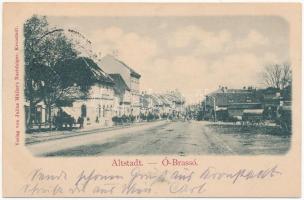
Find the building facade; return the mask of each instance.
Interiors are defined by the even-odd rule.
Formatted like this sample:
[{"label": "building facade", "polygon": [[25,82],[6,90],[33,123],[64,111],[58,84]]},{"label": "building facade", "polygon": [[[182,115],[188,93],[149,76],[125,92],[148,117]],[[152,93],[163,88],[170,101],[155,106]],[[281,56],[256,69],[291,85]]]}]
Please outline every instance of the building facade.
[{"label": "building facade", "polygon": [[70,115],[77,120],[81,116],[84,120],[84,125],[99,125],[105,127],[112,126],[112,118],[114,114],[114,93],[113,84],[96,84],[90,89],[90,93],[88,97],[84,99],[77,99],[73,102],[71,107],[62,107],[63,111]]},{"label": "building facade", "polygon": [[100,65],[105,72],[109,74],[120,74],[120,75],[130,90],[130,114],[138,118],[140,113],[140,81],[141,75],[131,68],[126,64],[113,56],[109,55],[105,56],[99,60]]},{"label": "building facade", "polygon": [[219,89],[207,95],[202,103],[202,107],[204,119],[209,120],[215,120],[226,121],[232,118],[241,118],[245,109],[261,109],[261,102],[257,95],[256,90],[251,88],[247,89],[229,89],[226,87],[220,87]]},{"label": "building facade", "polygon": [[92,60],[87,58],[83,58],[79,64],[83,68],[90,68],[94,76],[93,83],[85,94],[76,86],[74,88],[74,93],[73,91],[69,94],[63,97],[60,103],[56,105],[60,109],[58,114],[62,113],[73,118],[77,122],[82,119],[84,126],[92,126],[105,127],[112,126],[112,118],[114,114],[114,86],[115,84],[113,80],[108,74],[103,71],[99,65]]},{"label": "building facade", "polygon": [[175,117],[179,117],[185,114],[185,105],[184,107],[185,102],[183,97],[182,97],[180,93],[173,91],[169,91],[171,92],[162,93],[158,93],[148,94],[145,92],[142,93],[141,98],[141,106],[140,113],[145,114],[151,113],[160,117],[160,118]]},{"label": "building facade", "polygon": [[120,74],[110,74],[110,75],[114,82],[114,106],[115,112],[114,110],[114,115],[120,117],[124,115],[128,116],[131,115],[131,97],[130,88],[129,88]]},{"label": "building facade", "polygon": [[256,89],[251,87],[240,89],[229,89],[226,87],[222,87],[217,90],[207,95],[201,105],[204,118],[207,119],[213,119],[220,120],[224,121],[232,117],[241,119],[244,113],[245,112],[249,113],[253,112],[258,113],[262,113],[264,119],[273,120],[277,118],[277,114],[279,107],[283,105],[286,102],[291,102],[289,98],[290,94],[287,90],[287,97],[284,96],[284,90],[282,90],[275,88]]}]

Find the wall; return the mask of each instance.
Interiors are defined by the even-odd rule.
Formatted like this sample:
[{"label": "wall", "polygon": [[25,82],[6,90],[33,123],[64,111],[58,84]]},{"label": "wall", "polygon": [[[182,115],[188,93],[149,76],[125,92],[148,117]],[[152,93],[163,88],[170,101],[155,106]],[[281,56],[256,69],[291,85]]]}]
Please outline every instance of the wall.
[{"label": "wall", "polygon": [[140,90],[139,84],[140,86],[140,80],[137,78],[131,76],[131,106],[133,111],[132,112],[133,115],[138,116],[140,113],[140,93],[139,88]]},{"label": "wall", "polygon": [[104,85],[99,84],[93,86],[90,90],[90,94],[88,99],[82,99],[77,100],[73,103],[72,107],[62,107],[63,110],[70,115],[75,118],[76,121],[82,114],[82,106],[84,106],[86,111],[86,115],[84,125],[86,126],[90,126],[94,125],[104,127],[108,126],[112,126],[112,118],[114,115],[114,111],[118,109],[113,106],[115,106],[114,95],[114,91],[112,87]]}]

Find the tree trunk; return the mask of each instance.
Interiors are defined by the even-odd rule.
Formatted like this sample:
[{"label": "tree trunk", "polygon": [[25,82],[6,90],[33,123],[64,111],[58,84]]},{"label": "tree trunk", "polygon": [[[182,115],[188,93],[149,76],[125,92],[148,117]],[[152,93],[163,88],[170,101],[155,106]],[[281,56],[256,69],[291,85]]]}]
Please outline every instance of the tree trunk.
[{"label": "tree trunk", "polygon": [[49,127],[51,131],[52,129],[52,124],[51,111],[51,105],[49,105],[51,104],[47,105],[48,111],[48,116],[49,120],[48,118],[49,122]]},{"label": "tree trunk", "polygon": [[45,114],[44,119],[45,117],[44,124],[44,128],[46,128],[48,120],[48,109],[46,105],[45,106],[45,111],[44,116]]},{"label": "tree trunk", "polygon": [[33,99],[32,93],[33,95],[32,84],[31,79],[29,80],[27,80],[26,85],[28,90],[29,96],[29,109],[27,115],[28,113],[26,124],[27,127],[25,128],[29,129],[32,128],[32,110],[34,106]]},{"label": "tree trunk", "polygon": [[33,103],[34,102],[30,101],[29,108],[27,115],[28,115],[27,118],[27,122],[26,123],[27,127],[25,128],[29,129],[32,128],[32,113]]}]

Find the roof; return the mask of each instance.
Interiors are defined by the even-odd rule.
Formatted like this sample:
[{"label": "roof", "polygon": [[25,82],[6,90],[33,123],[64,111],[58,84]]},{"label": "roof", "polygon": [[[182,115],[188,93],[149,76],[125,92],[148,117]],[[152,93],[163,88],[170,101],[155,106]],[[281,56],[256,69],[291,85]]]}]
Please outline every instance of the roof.
[{"label": "roof", "polygon": [[169,93],[162,94],[156,93],[152,94],[148,94],[146,93],[141,95],[141,100],[140,98],[141,104],[145,107],[146,107],[152,103],[153,105],[158,106],[168,106],[172,105],[173,102],[183,104],[184,102],[184,97],[183,97],[177,92],[167,92]]},{"label": "roof", "polygon": [[86,97],[86,93],[82,91],[79,87],[75,86],[70,87],[68,90],[65,91],[67,92],[63,93],[59,100],[60,101],[64,101],[68,100],[66,101],[72,100],[85,98]]},{"label": "roof", "polygon": [[152,94],[151,97],[152,100],[154,105],[162,106],[163,105],[163,101],[158,97],[160,96],[156,94]]},{"label": "roof", "polygon": [[167,99],[167,101],[175,102],[181,104],[183,104],[185,101],[184,97],[178,92],[176,91],[170,91],[172,92],[168,92],[164,94],[162,94],[163,97]]},{"label": "roof", "polygon": [[234,104],[229,104],[228,106],[228,110],[233,109],[257,109],[261,108],[261,103],[232,103]]},{"label": "roof", "polygon": [[262,90],[265,95],[265,93],[270,94],[274,94],[281,91],[279,90],[281,89],[270,87],[269,87],[265,89],[261,89],[261,92]]},{"label": "roof", "polygon": [[264,110],[262,109],[246,109],[242,112],[245,114],[262,114]]},{"label": "roof", "polygon": [[220,88],[210,93],[209,95],[212,95],[220,93],[251,93],[256,90],[252,89],[233,89],[223,88],[224,87]]},{"label": "roof", "polygon": [[120,97],[120,100],[122,100],[123,96],[125,93],[125,91],[130,91],[130,88],[129,88],[120,74],[109,74],[112,79],[114,82],[114,93]]},{"label": "roof", "polygon": [[[134,77],[139,78],[142,76],[129,66],[127,64],[111,55],[107,55],[105,56],[100,60],[102,64],[105,63],[112,65],[118,65],[126,68],[130,71],[130,75]],[[103,67],[102,65],[101,67]],[[114,73],[116,73],[115,71]],[[112,72],[113,74],[113,71]]]},{"label": "roof", "polygon": [[85,57],[80,57],[75,60],[79,62],[79,61],[84,63],[87,69],[90,68],[91,71],[94,76],[98,80],[102,82],[113,83],[113,81],[110,76],[101,69],[92,59]]},{"label": "roof", "polygon": [[169,100],[165,98],[166,97],[162,95],[158,95],[159,99],[161,100],[164,105],[169,106],[171,104]]},{"label": "roof", "polygon": [[111,77],[100,68],[92,59],[85,57],[79,57],[71,59],[67,59],[63,62],[58,63],[55,67],[56,68],[61,68],[60,71],[61,71],[60,75],[61,75],[63,80],[70,80],[70,83],[66,82],[67,85],[72,85],[75,83],[82,85],[88,85],[96,83],[107,84],[114,84],[114,83]]},{"label": "roof", "polygon": [[124,66],[130,70],[131,76],[133,76],[137,78],[140,78],[142,76],[134,70],[123,62],[117,59],[117,58],[113,58],[122,64]]},{"label": "roof", "polygon": [[115,84],[114,87],[121,90],[125,90],[130,91],[130,88],[129,88],[120,74],[109,74],[110,76],[113,80]]},{"label": "roof", "polygon": [[214,110],[219,111],[223,111],[227,110],[227,107],[216,107],[216,109]]},{"label": "roof", "polygon": [[214,92],[213,92],[206,98],[208,103],[212,103],[213,105],[213,99],[209,98],[209,96],[211,96],[215,98],[215,104],[218,106],[227,106],[234,103],[259,103],[259,100],[256,95],[254,91],[255,90],[247,90],[233,89],[230,89],[226,90],[218,90]]}]

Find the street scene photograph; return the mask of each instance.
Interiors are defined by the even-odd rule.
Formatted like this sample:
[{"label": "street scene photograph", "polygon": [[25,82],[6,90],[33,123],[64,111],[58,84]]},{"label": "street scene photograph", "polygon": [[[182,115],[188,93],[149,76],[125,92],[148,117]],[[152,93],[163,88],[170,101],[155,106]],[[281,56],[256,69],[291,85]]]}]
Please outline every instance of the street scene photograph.
[{"label": "street scene photograph", "polygon": [[277,16],[219,16],[114,16],[95,17],[81,16],[49,16],[33,15],[26,20],[23,25],[24,61],[25,65],[24,78],[24,109],[25,145],[34,156],[47,157],[64,157],[123,155],[174,155],[178,156],[199,155],[285,155],[291,147],[292,127],[292,67],[289,45],[289,24],[284,18]]}]

